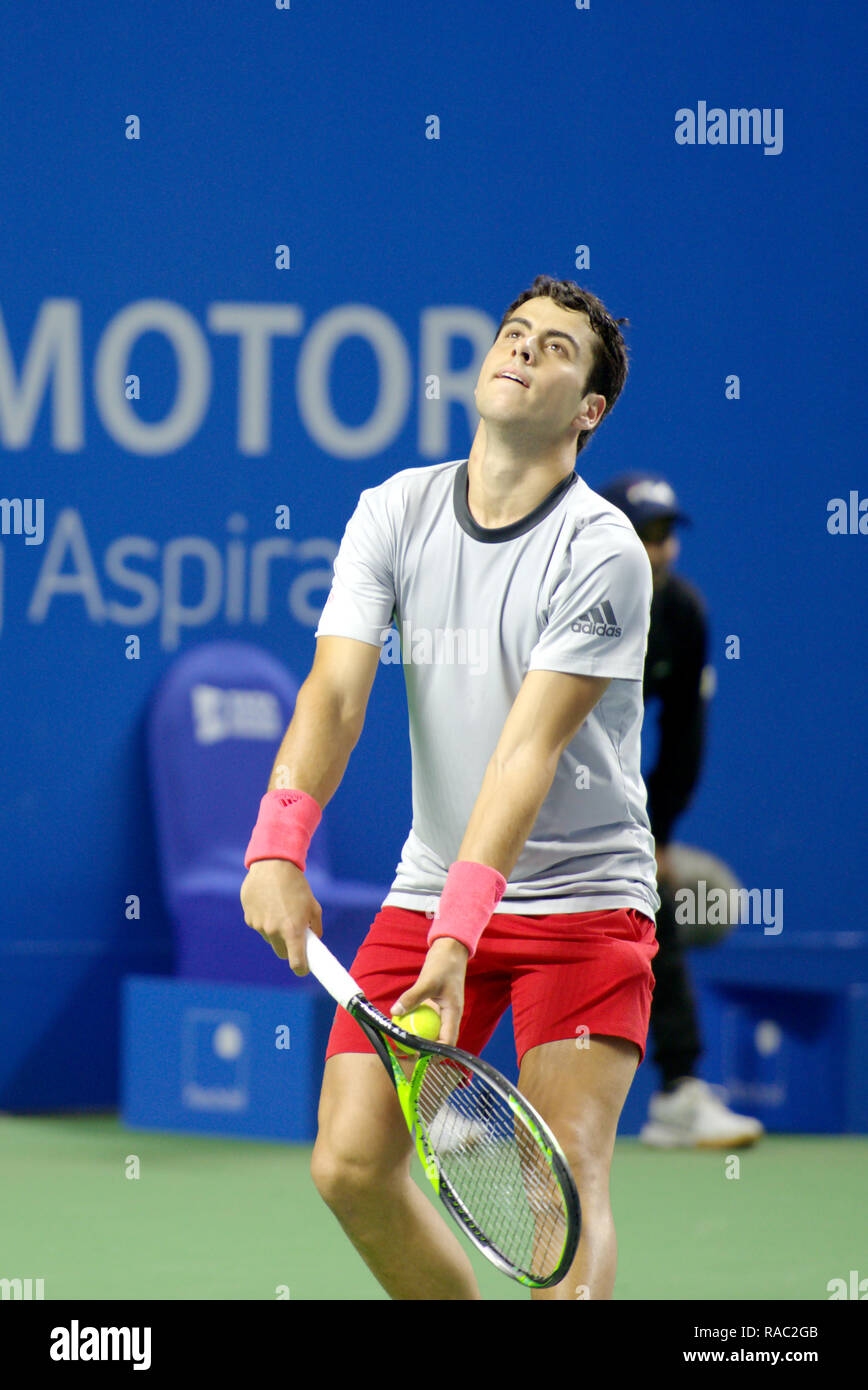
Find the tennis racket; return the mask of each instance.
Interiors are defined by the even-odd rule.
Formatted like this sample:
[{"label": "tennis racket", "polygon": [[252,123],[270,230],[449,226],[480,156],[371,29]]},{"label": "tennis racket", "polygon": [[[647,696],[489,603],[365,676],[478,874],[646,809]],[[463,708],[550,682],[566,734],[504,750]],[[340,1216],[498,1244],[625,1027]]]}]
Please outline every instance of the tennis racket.
[{"label": "tennis racket", "polygon": [[[309,927],[305,937],[308,968],[330,995],[354,1018],[379,1055],[395,1087],[404,1117],[428,1178],[447,1211],[471,1242],[502,1272],[531,1288],[549,1288],[563,1279],[574,1259],[581,1228],[581,1209],[577,1189],[561,1149],[546,1124],[515,1087],[488,1063],[460,1049],[416,1037],[396,1025],[367,1000],[356,982]],[[411,1049],[415,1056],[395,1055],[390,1041]]]}]

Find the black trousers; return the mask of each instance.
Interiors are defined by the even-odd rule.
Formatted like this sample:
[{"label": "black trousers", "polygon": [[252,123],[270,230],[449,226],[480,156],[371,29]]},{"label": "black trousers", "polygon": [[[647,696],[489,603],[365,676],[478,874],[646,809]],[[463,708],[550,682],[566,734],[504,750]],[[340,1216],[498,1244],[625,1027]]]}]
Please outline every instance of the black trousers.
[{"label": "black trousers", "polygon": [[655,981],[650,1020],[650,1029],[653,1047],[652,1060],[660,1071],[663,1088],[681,1077],[691,1075],[702,1050],[697,1011],[687,971],[684,950],[680,943],[675,915],[676,907],[673,889],[664,881],[657,883],[661,906],[656,918],[656,931],[659,949],[652,963]]}]

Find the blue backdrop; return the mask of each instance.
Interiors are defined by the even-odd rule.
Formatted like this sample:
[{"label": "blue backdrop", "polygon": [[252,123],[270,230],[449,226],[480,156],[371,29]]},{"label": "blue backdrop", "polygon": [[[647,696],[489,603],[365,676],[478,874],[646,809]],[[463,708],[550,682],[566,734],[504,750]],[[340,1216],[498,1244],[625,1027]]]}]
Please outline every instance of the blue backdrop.
[{"label": "blue backdrop", "polygon": [[[124,973],[167,970],[171,959],[147,790],[143,719],[156,684],[173,657],[199,642],[229,635],[263,645],[304,678],[339,539],[361,491],[400,469],[467,455],[476,425],[472,386],[504,307],[541,272],[576,280],[629,320],[630,374],[622,397],[577,466],[591,487],[636,466],[666,472],[693,518],[678,567],[707,597],[716,680],[704,777],[676,836],[721,854],[748,886],[783,890],[784,934],[862,926],[866,771],[864,605],[868,484],[857,423],[864,375],[864,103],[852,56],[865,36],[863,7],[671,0],[662,5],[509,0],[464,5],[244,0],[191,8],[162,0],[93,0],[84,8],[44,3],[6,16],[0,66],[3,197],[0,298],[0,664],[2,671],[0,846],[0,1098],[92,1105],[114,1101],[118,983]],[[402,671],[380,668],[364,733],[327,815],[341,873],[388,883],[410,823],[409,756]],[[830,531],[832,498],[846,499],[857,533]],[[358,801],[375,795],[379,811],[360,827]],[[125,916],[128,895],[140,895],[141,919]],[[286,506],[291,529],[275,529],[276,509]]]}]

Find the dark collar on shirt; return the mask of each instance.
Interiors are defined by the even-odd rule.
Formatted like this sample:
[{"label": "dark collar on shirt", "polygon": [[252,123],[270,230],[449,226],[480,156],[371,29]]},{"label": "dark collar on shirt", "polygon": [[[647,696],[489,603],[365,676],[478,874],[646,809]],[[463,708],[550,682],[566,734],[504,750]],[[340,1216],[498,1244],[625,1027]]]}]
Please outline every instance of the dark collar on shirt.
[{"label": "dark collar on shirt", "polygon": [[476,540],[490,543],[510,540],[530,530],[552,511],[566,491],[578,482],[578,475],[573,471],[559,482],[555,487],[528,515],[502,527],[488,528],[480,526],[471,515],[467,502],[468,484],[468,461],[464,460],[456,471],[454,480],[453,499],[455,516],[464,531]]}]

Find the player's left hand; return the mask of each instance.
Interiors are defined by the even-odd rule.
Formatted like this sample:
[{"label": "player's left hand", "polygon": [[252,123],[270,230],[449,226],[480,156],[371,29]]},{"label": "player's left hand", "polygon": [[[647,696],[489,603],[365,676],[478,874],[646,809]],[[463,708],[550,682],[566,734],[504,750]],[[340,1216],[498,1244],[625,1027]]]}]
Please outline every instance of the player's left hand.
[{"label": "player's left hand", "polygon": [[456,1044],[463,1011],[466,966],[469,956],[468,948],[453,938],[443,937],[434,941],[429,949],[421,972],[415,985],[401,995],[389,1011],[394,1017],[410,1013],[419,1004],[428,1003],[436,1007],[442,1017],[438,1041],[452,1046]]}]

